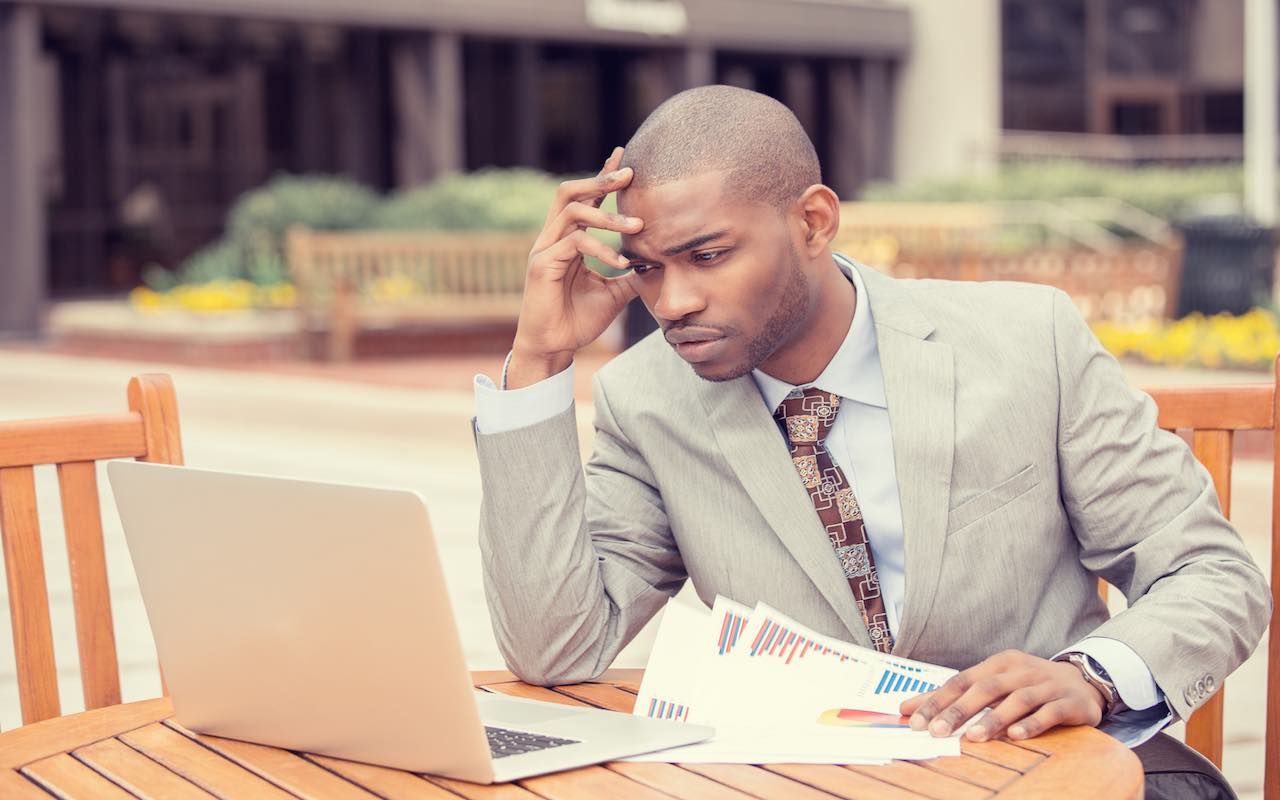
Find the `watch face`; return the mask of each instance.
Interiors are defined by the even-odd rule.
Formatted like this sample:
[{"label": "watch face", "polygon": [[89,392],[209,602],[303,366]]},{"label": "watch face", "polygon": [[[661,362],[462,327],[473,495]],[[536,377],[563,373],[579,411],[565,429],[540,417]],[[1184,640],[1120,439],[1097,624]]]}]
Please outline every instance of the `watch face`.
[{"label": "watch face", "polygon": [[1109,682],[1114,683],[1109,674],[1102,666],[1100,663],[1090,656],[1085,655],[1089,665],[1097,675]]}]

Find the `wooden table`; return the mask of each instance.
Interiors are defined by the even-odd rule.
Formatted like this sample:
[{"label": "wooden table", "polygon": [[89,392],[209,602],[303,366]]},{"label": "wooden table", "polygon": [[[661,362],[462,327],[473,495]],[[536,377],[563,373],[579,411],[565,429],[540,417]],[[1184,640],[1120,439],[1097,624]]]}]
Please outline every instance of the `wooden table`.
[{"label": "wooden table", "polygon": [[[118,798],[358,798],[363,800],[433,798],[582,798],[796,798],[804,800],[839,798],[1056,798],[1064,796],[1099,798],[1141,798],[1143,777],[1138,759],[1126,748],[1093,728],[1065,729],[1017,745],[1002,741],[962,744],[963,755],[924,762],[895,762],[887,766],[775,765],[686,765],[618,762],[496,786],[482,786],[208,736],[194,734],[169,720],[173,708],[166,698],[115,706],[46,721],[0,734],[0,796],[9,800],[56,797],[107,800]],[[607,672],[599,682],[546,689],[522,684],[505,672],[473,672],[474,684],[489,690],[522,697],[630,711],[641,674],[634,669]]]}]

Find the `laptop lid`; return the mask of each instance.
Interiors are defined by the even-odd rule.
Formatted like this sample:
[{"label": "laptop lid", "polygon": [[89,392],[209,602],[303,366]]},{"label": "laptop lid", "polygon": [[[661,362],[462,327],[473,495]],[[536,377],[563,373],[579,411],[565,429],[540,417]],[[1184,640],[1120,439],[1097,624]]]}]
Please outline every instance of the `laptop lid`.
[{"label": "laptop lid", "polygon": [[424,502],[415,492],[312,482],[116,460],[107,469],[178,723],[200,732],[471,780],[491,780],[492,766]]}]

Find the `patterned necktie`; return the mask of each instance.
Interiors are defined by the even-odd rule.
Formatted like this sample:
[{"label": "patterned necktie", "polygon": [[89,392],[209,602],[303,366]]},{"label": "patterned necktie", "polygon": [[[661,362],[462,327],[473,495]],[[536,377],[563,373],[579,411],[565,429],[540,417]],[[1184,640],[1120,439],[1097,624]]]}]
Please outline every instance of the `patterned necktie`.
[{"label": "patterned necktie", "polygon": [[874,647],[881,652],[890,652],[893,644],[873,555],[859,505],[840,467],[836,465],[825,445],[825,439],[833,426],[841,398],[812,386],[804,391],[795,389],[773,414],[787,436],[793,462],[824,526],[855,598]]}]

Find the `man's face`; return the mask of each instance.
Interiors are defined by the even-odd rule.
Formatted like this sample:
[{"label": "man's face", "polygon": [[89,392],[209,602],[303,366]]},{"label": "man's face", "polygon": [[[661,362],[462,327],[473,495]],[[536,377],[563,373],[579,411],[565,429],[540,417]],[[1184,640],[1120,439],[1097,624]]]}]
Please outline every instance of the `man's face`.
[{"label": "man's face", "polygon": [[621,253],[631,260],[642,300],[659,323],[667,340],[702,379],[727,381],[750,372],[803,327],[812,306],[809,284],[789,231],[786,215],[769,204],[737,201],[722,195],[724,173],[710,172],[684,180],[622,191],[618,198],[618,212],[643,219],[644,227],[637,235],[623,235]]}]

